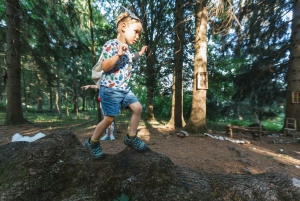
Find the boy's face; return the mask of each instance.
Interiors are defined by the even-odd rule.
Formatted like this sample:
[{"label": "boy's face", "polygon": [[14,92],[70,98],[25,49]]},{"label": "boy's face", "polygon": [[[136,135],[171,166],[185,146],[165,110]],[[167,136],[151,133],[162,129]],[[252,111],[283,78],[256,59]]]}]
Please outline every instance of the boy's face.
[{"label": "boy's face", "polygon": [[124,36],[127,44],[132,45],[139,39],[139,36],[142,30],[142,24],[139,22],[129,22],[124,28]]}]

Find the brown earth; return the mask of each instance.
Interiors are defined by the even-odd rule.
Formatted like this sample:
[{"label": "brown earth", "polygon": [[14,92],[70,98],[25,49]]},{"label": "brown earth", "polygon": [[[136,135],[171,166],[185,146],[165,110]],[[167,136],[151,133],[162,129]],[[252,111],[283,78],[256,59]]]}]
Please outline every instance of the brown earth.
[{"label": "brown earth", "polygon": [[[270,172],[277,172],[287,174],[295,178],[300,179],[300,143],[291,136],[284,137],[281,133],[268,133],[271,134],[276,134],[271,137],[268,135],[263,136],[261,140],[253,140],[251,133],[234,133],[234,138],[248,141],[251,144],[239,144],[224,140],[214,139],[203,134],[189,134],[189,136],[182,138],[175,135],[180,129],[175,130],[174,128],[161,125],[157,123],[153,123],[139,127],[138,136],[143,139],[151,150],[169,157],[175,164],[200,172],[219,174],[256,174]],[[78,125],[74,125],[66,127],[52,127],[35,124],[31,124],[16,126],[6,126],[0,125],[0,145],[11,142],[11,138],[15,133],[19,133],[24,136],[32,136],[40,132],[47,135],[59,129],[68,129],[77,135],[80,142],[84,143],[85,139],[91,136],[96,125],[91,122]],[[126,147],[123,143],[123,139],[127,132],[127,125],[117,122],[115,133],[116,141],[101,141],[101,146],[106,154],[114,154],[121,151]],[[217,136],[221,136],[226,137],[224,131],[214,131],[214,126],[210,126],[210,134]]]}]

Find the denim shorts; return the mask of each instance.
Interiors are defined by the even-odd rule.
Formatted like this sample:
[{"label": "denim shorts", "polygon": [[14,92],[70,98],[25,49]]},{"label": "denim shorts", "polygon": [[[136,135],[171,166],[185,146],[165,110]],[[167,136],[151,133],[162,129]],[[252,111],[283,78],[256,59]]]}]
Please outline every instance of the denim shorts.
[{"label": "denim shorts", "polygon": [[106,87],[102,86],[100,87],[99,96],[101,97],[101,101],[102,111],[105,116],[118,116],[120,112],[121,107],[126,108],[131,104],[137,102],[139,102],[137,98],[131,90],[125,91]]}]

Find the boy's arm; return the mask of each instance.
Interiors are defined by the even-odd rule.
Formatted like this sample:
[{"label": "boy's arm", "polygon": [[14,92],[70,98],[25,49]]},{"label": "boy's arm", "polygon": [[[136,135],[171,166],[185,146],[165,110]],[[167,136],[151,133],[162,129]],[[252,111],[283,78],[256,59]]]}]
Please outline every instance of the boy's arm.
[{"label": "boy's arm", "polygon": [[127,44],[123,44],[119,46],[117,53],[113,55],[109,58],[105,60],[103,60],[101,66],[102,64],[102,69],[105,73],[106,72],[112,69],[115,65],[125,53],[125,50],[126,52],[128,48]]},{"label": "boy's arm", "polygon": [[137,53],[136,52],[132,58],[132,61],[135,61],[146,52],[148,47],[147,46],[143,46],[141,49],[141,51]]},{"label": "boy's arm", "polygon": [[86,86],[82,86],[81,89],[83,90],[87,90],[89,88],[93,88],[94,89],[98,88],[97,85],[84,85]]}]

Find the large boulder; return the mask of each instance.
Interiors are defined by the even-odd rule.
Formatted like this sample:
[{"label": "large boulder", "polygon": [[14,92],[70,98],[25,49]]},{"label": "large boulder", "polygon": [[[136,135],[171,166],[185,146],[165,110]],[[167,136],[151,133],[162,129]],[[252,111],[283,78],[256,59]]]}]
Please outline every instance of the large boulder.
[{"label": "large boulder", "polygon": [[252,200],[275,201],[279,200],[294,201],[300,201],[300,188],[293,185],[292,178],[286,175],[272,173],[255,175],[217,175],[200,173],[175,165],[168,157],[150,150],[143,152],[138,152],[129,146],[119,153],[114,155],[107,155],[104,159],[94,160],[72,132],[60,131],[30,143],[20,142],[13,142],[0,147],[0,200],[7,201],[26,200],[49,201],[94,201],[99,200],[104,201],[123,200],[150,201],[161,200],[204,200],[208,201],[213,200],[247,201]]}]

